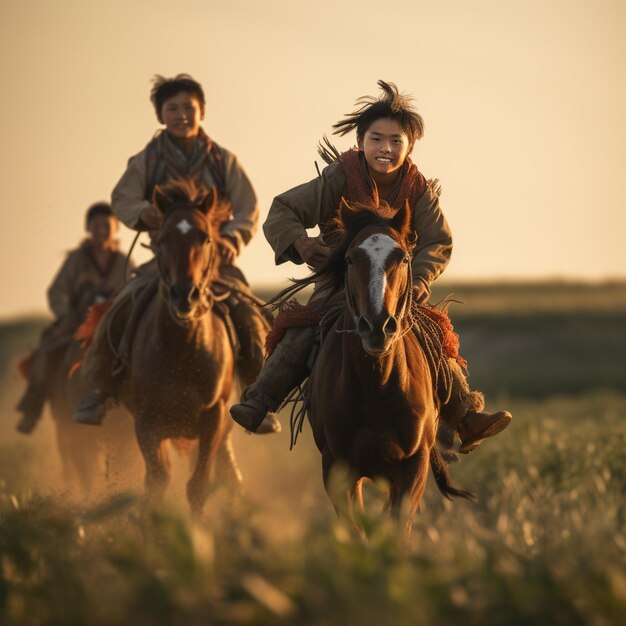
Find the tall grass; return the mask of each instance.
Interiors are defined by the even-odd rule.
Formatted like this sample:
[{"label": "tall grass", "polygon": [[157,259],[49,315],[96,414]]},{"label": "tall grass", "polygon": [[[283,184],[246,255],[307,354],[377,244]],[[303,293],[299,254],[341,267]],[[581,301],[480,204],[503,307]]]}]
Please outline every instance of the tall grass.
[{"label": "tall grass", "polygon": [[[312,509],[300,502],[298,484],[306,484],[306,476],[319,472],[317,456],[309,454],[307,432],[290,457],[289,467],[274,467],[275,474],[290,473],[295,487],[268,495],[255,493],[235,505],[216,494],[202,523],[192,523],[184,511],[166,507],[158,513],[144,509],[140,496],[120,494],[95,506],[79,507],[6,483],[0,493],[0,623],[5,625],[78,624],[282,624],[325,625],[507,624],[605,625],[626,623],[625,445],[626,441],[626,398],[621,394],[601,393],[513,403],[514,423],[507,431],[451,468],[459,486],[476,491],[480,503],[445,502],[431,485],[415,523],[414,540],[408,552],[376,505],[380,495],[376,487],[367,493],[372,512],[363,518],[369,532],[369,543],[360,542],[331,512],[320,489],[313,496],[319,500]],[[282,516],[275,528],[258,521],[287,503],[292,514]],[[7,464],[28,468],[29,458],[6,457],[2,449],[0,475],[6,476]],[[295,535],[285,527],[304,517]],[[255,446],[266,446],[265,440],[256,438]]]}]

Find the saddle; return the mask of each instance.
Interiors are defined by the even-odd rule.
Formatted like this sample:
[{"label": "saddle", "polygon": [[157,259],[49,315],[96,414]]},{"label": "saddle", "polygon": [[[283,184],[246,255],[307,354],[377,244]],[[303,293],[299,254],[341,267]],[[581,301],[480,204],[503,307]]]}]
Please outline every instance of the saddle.
[{"label": "saddle", "polygon": [[[239,288],[236,283],[223,278],[216,278],[207,288],[207,297],[211,305],[211,309],[224,323],[235,360],[239,359],[242,347],[230,309],[243,299],[259,307],[259,313],[267,328],[271,327],[272,316],[265,309],[261,308],[263,303],[251,293]],[[152,280],[140,289],[135,296],[130,315],[117,348],[113,350],[115,354],[112,375],[119,376],[130,363],[131,349],[135,334],[146,309],[153,298],[157,296],[159,288],[159,277],[155,276]]]}]

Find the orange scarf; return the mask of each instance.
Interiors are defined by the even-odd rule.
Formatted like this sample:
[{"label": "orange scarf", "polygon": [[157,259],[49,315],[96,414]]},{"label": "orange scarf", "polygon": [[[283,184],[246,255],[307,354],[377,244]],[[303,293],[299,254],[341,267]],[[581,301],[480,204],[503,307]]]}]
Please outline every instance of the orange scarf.
[{"label": "orange scarf", "polygon": [[[345,199],[351,203],[378,206],[380,202],[377,188],[369,173],[361,151],[354,148],[343,153],[339,157],[339,161],[342,165],[345,173],[346,183],[346,192]],[[408,200],[410,206],[413,207],[426,190],[426,180],[408,155],[402,166],[400,174],[390,193],[390,197],[386,200],[392,208],[398,209]]]}]

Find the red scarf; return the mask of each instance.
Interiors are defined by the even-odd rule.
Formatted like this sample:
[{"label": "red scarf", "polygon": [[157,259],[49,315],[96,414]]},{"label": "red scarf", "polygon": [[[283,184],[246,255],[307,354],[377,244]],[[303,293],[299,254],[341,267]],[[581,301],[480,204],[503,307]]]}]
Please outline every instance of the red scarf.
[{"label": "red scarf", "polygon": [[[346,185],[346,193],[345,198],[348,202],[369,205],[378,206],[380,202],[378,191],[368,172],[364,159],[360,156],[361,152],[354,148],[343,153],[339,157],[339,161],[342,165],[345,173]],[[410,206],[413,207],[426,190],[426,180],[408,155],[402,166],[399,179],[394,185],[387,201],[394,209],[398,209],[408,200]]]}]

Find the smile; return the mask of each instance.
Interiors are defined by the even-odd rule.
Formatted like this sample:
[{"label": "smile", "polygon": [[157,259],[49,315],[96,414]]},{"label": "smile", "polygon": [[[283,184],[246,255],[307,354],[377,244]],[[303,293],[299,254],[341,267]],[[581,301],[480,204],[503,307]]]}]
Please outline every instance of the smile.
[{"label": "smile", "polygon": [[387,157],[376,157],[376,159],[378,162],[385,163],[391,163],[392,161],[392,159]]}]

